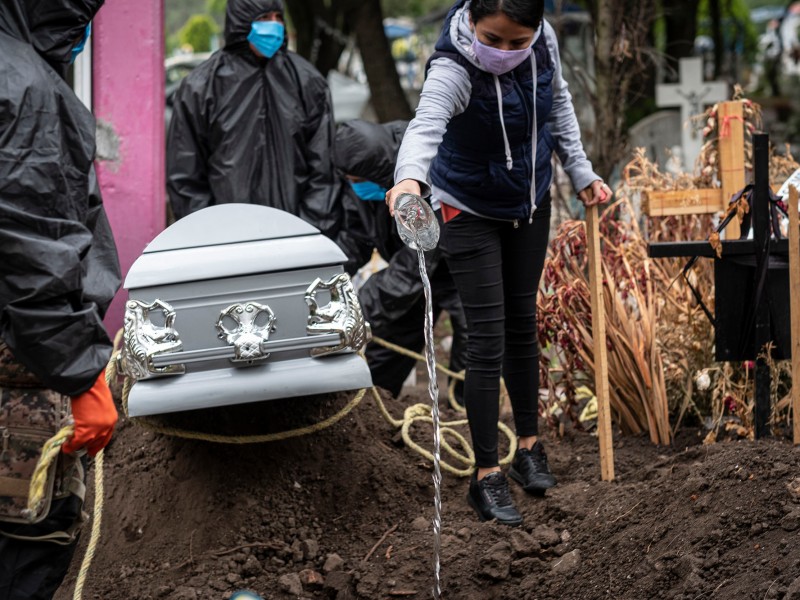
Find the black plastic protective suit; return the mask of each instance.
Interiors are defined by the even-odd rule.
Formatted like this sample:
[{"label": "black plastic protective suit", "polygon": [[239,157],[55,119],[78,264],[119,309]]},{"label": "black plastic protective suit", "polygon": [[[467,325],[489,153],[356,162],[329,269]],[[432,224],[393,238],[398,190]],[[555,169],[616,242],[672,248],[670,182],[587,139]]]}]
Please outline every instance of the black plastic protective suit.
[{"label": "black plastic protective suit", "polygon": [[[358,292],[359,301],[375,335],[418,353],[424,346],[424,292],[419,272],[417,252],[404,245],[397,232],[394,220],[384,201],[364,201],[350,195],[344,198],[346,214],[346,235],[339,241],[350,258],[348,265],[360,266],[368,262],[374,247],[388,264],[386,268],[370,276]],[[396,121],[380,125],[360,120],[354,120],[341,124],[337,129],[334,161],[337,167],[346,174],[372,181],[388,189],[392,187],[397,155],[408,121]],[[449,314],[453,331],[450,367],[457,371],[465,366],[466,323],[461,304],[445,262],[437,249],[426,253],[426,265],[432,286],[434,319],[445,309]],[[374,382],[397,396],[415,361],[373,343],[368,346],[366,354]]]},{"label": "black plastic protective suit", "polygon": [[226,13],[225,46],[189,74],[176,93],[167,146],[167,186],[173,213],[179,218],[211,205],[237,202],[271,206],[294,214],[321,230],[328,237],[335,238],[343,222],[341,198],[344,182],[335,173],[331,155],[334,133],[334,122],[327,82],[306,60],[283,47],[270,59],[257,57],[250,49],[246,39],[253,21],[266,12],[282,11],[282,3],[275,0],[229,0]]},{"label": "black plastic protective suit", "polygon": [[121,281],[116,249],[101,199],[93,166],[95,155],[95,120],[63,80],[73,47],[104,0],[3,0],[0,4],[0,250],[0,337],[8,344],[17,359],[35,373],[50,388],[74,397],[91,387],[111,356],[112,344],[101,321]]}]

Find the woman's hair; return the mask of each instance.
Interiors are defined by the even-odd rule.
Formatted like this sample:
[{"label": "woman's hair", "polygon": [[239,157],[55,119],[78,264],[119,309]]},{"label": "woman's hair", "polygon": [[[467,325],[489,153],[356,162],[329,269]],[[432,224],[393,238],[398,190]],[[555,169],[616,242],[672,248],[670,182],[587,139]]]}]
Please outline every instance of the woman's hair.
[{"label": "woman's hair", "polygon": [[477,23],[483,18],[501,12],[513,21],[521,25],[534,29],[538,28],[543,19],[544,9],[544,0],[471,0],[469,9],[473,24]]}]

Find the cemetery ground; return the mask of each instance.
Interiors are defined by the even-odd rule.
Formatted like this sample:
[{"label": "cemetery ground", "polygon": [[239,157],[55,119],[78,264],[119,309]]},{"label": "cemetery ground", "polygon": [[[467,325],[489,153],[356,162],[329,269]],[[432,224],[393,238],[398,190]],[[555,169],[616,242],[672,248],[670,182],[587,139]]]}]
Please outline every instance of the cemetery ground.
[{"label": "cemetery ground", "polygon": [[[431,598],[433,488],[430,463],[404,445],[397,430],[386,422],[368,393],[359,406],[335,425],[313,435],[267,444],[234,446],[166,437],[123,419],[105,458],[105,500],[101,538],[83,596],[105,600],[160,599],[227,599],[235,589],[249,588],[268,599]],[[754,442],[722,439],[713,445],[701,445],[706,432],[683,426],[671,447],[652,445],[646,436],[615,436],[616,481],[601,483],[597,437],[568,428],[560,439],[542,425],[544,439],[559,485],[542,498],[525,495],[512,481],[512,495],[525,520],[519,529],[478,522],[465,500],[467,479],[443,474],[442,597],[452,599],[514,599],[673,598],[800,599],[800,454],[786,441],[771,438]],[[344,394],[241,406],[182,420],[181,425],[217,433],[250,434],[289,429],[332,415],[354,396]],[[423,383],[396,400],[384,397],[389,411],[398,416],[409,403],[428,402]],[[57,599],[71,598],[88,537],[88,527]],[[431,431],[420,426],[413,437],[424,444]],[[461,418],[442,402],[443,420]]]}]

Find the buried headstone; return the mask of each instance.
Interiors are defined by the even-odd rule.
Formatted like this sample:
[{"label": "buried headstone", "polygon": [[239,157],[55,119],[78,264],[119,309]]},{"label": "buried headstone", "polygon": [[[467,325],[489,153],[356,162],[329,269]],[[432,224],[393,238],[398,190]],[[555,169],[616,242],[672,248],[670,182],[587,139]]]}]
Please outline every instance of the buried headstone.
[{"label": "buried headstone", "polygon": [[[668,165],[674,158],[676,148],[680,148],[681,142],[681,119],[678,112],[670,110],[662,110],[647,116],[636,123],[630,128],[628,135],[628,147],[632,150],[636,148],[645,148],[648,158],[660,165]],[[681,162],[685,164],[681,151]]]}]

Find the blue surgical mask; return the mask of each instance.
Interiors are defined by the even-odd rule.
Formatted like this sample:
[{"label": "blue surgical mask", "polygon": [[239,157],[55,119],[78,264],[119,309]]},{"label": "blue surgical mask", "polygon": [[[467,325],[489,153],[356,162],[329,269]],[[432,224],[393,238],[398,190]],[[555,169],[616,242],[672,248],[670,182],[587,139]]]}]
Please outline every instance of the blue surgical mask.
[{"label": "blue surgical mask", "polygon": [[387,190],[376,183],[369,181],[364,181],[355,183],[351,182],[351,186],[358,197],[363,200],[374,201],[384,201]]},{"label": "blue surgical mask", "polygon": [[261,54],[268,58],[272,58],[284,43],[285,33],[285,29],[284,24],[278,21],[256,21],[252,23],[251,30],[247,39]]},{"label": "blue surgical mask", "polygon": [[81,40],[72,48],[71,53],[70,60],[70,64],[74,63],[78,55],[83,51],[90,36],[91,32],[91,21],[85,29],[84,34]]}]

